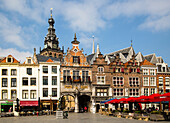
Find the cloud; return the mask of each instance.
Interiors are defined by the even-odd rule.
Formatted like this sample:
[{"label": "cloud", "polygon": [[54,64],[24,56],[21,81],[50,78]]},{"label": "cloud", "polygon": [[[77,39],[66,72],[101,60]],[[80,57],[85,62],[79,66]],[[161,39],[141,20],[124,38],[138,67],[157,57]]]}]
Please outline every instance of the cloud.
[{"label": "cloud", "polygon": [[164,1],[158,0],[128,0],[130,1],[126,1],[120,2],[121,1],[110,3],[105,9],[102,14],[107,20],[111,20],[116,18],[124,16],[125,17],[132,18],[137,17],[135,18],[142,17],[143,19],[143,21],[139,26],[140,29],[149,29],[153,31],[157,31],[170,29],[169,22],[167,26],[166,25],[168,21],[170,21],[169,17],[170,15],[170,4],[169,0],[162,0]]},{"label": "cloud", "polygon": [[138,27],[141,29],[151,29],[153,31],[167,30],[170,29],[170,22],[169,24],[170,20],[170,15],[166,16],[164,16],[160,18],[157,19],[149,18],[142,24]]},{"label": "cloud", "polygon": [[27,51],[19,51],[15,49],[11,48],[7,49],[4,49],[0,48],[0,57],[7,57],[5,56],[11,55],[19,61],[21,61],[23,63],[26,59],[26,57],[30,57],[34,55],[33,54]]},{"label": "cloud", "polygon": [[[93,35],[89,33],[79,33],[80,37],[80,38],[77,39],[80,41],[80,45],[84,46],[82,47],[85,48],[91,48],[92,50],[93,40],[93,36],[92,38]],[[98,42],[98,38],[96,37],[94,37],[94,42]],[[95,46],[95,48],[96,48],[96,47]]]},{"label": "cloud", "polygon": [[2,14],[0,12],[0,18],[1,16],[0,21],[0,36],[3,37],[4,41],[6,41],[6,42],[14,44],[20,47],[23,47],[24,49],[25,46],[23,42],[23,40],[21,36],[22,29],[21,26],[17,26],[16,24],[11,21],[6,17]]}]

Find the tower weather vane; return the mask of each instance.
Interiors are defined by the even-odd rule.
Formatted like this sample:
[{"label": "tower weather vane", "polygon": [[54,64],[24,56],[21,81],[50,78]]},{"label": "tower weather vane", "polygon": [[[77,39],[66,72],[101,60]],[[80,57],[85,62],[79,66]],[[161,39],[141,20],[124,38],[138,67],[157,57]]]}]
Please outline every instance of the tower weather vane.
[{"label": "tower weather vane", "polygon": [[52,12],[53,8],[50,9],[51,15],[52,18]]}]

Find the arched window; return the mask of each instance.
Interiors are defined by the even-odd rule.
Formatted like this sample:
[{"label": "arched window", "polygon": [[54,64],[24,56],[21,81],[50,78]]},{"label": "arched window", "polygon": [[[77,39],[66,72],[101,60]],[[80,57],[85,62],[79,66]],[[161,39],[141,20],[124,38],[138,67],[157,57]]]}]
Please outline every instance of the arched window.
[{"label": "arched window", "polygon": [[50,53],[49,56],[52,57],[52,53]]},{"label": "arched window", "polygon": [[104,72],[104,67],[100,67],[102,66],[98,67],[98,72],[100,73]]}]

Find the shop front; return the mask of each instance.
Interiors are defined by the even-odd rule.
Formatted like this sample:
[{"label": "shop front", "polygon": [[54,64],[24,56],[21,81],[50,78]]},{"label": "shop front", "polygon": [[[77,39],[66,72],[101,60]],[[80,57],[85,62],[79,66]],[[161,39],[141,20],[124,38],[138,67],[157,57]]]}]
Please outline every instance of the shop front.
[{"label": "shop front", "polygon": [[9,100],[5,100],[7,101],[0,101],[1,107],[1,112],[12,112],[13,110],[13,101]]},{"label": "shop front", "polygon": [[56,111],[57,109],[58,100],[41,100],[41,104],[42,110],[49,110]]},{"label": "shop front", "polygon": [[38,110],[38,101],[20,101],[20,111],[34,111]]}]

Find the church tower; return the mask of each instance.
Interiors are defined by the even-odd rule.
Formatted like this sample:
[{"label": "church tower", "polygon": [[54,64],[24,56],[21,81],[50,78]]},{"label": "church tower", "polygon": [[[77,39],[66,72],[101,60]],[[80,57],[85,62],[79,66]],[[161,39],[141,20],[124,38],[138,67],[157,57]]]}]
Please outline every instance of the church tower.
[{"label": "church tower", "polygon": [[41,50],[40,48],[40,55],[48,56],[53,57],[59,58],[63,58],[63,53],[64,51],[60,49],[59,44],[58,38],[59,39],[56,35],[55,32],[54,24],[55,22],[52,16],[52,8],[51,10],[51,16],[48,20],[49,25],[48,29],[48,33],[47,34],[44,41],[44,48]]}]

